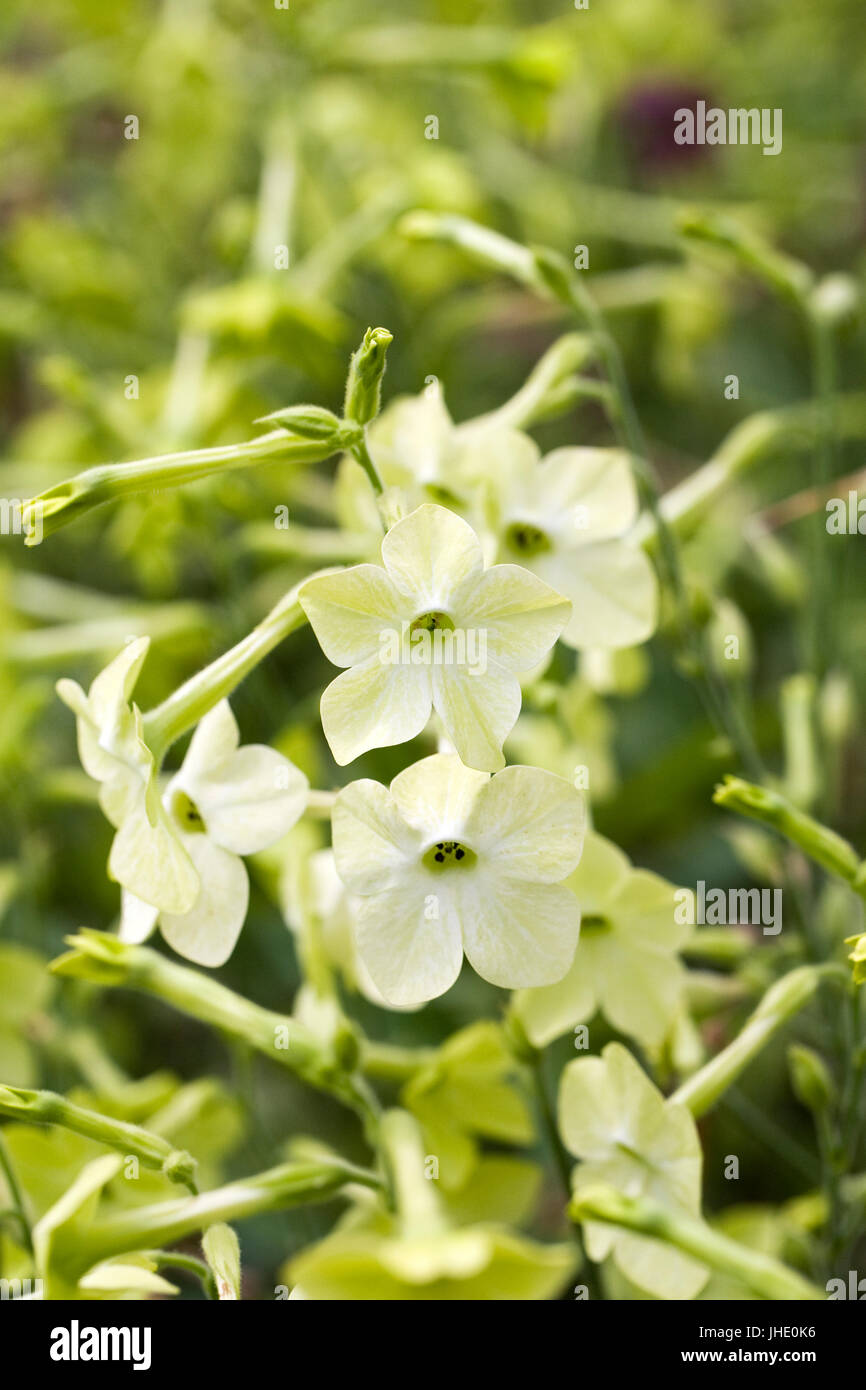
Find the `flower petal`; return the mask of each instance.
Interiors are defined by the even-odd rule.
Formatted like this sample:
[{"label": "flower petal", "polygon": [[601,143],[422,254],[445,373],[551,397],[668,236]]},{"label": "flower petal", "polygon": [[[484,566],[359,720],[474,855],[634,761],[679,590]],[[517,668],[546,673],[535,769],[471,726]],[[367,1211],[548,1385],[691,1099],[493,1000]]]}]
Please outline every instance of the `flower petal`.
[{"label": "flower petal", "polygon": [[179,955],[198,964],[212,968],[224,964],[231,955],[246,917],[249,894],[249,883],[246,870],[241,859],[216,845],[204,834],[186,836],[186,844],[201,881],[201,890],[192,908],[182,915],[160,913],[160,927],[164,938]]},{"label": "flower petal", "polygon": [[516,722],[521,707],[521,692],[519,682],[514,675],[491,664],[483,675],[474,674],[453,666],[433,666],[433,704],[444,725],[445,731],[461,759],[469,767],[493,773],[503,767],[502,744]]},{"label": "flower petal", "polygon": [[580,859],[584,839],[586,814],[583,796],[570,782],[540,768],[516,766],[505,768],[480,789],[466,827],[467,840],[475,851],[489,861],[495,861],[499,871],[515,879],[547,883],[559,882],[572,872]]},{"label": "flower petal", "polygon": [[398,589],[380,565],[362,564],[339,572],[313,577],[301,586],[298,597],[324,653],[335,666],[350,667],[364,661],[380,650],[382,631],[401,630],[402,622],[411,620],[416,614],[414,607]]},{"label": "flower petal", "polygon": [[112,843],[108,867],[110,876],[138,897],[164,910],[178,912],[187,912],[198,896],[200,884],[198,876],[189,855],[168,821],[162,807],[158,806],[153,825],[148,817],[144,788],[131,805]]},{"label": "flower petal", "polygon": [[376,894],[401,882],[419,856],[422,843],[417,831],[407,824],[389,792],[380,784],[370,779],[362,779],[352,783],[338,793],[332,815],[333,849],[338,873],[347,887],[356,894]]},{"label": "flower petal", "polygon": [[615,897],[611,901],[609,910],[619,929],[630,936],[645,949],[672,952],[682,945],[692,931],[687,923],[679,923],[676,919],[677,908],[676,887],[662,877],[646,870],[634,870],[623,883]]},{"label": "flower petal", "polygon": [[455,754],[436,754],[420,760],[397,775],[391,783],[391,794],[406,822],[418,831],[424,842],[441,839],[459,839],[463,831],[479,791],[489,780],[489,775],[466,767]]},{"label": "flower petal", "polygon": [[573,895],[558,885],[532,883],[488,873],[455,875],[454,893],[458,906],[466,955],[476,972],[492,984],[508,989],[527,988],[553,984],[564,976],[573,960],[580,926],[579,910]]},{"label": "flower petal", "polygon": [[633,525],[638,513],[638,495],[628,454],[616,449],[580,447],[568,447],[555,450],[543,459],[535,481],[553,532],[572,543],[582,543],[621,535]]},{"label": "flower petal", "polygon": [[555,1039],[570,1031],[578,1024],[590,1019],[596,1010],[596,993],[591,975],[584,966],[583,944],[579,942],[570,968],[560,981],[544,988],[521,990],[516,993],[513,1000],[513,1008],[530,1041],[535,1047],[543,1048]]},{"label": "flower petal", "polygon": [[651,1048],[660,1046],[669,1030],[681,1000],[685,971],[675,956],[644,949],[636,939],[633,943],[620,931],[612,930],[595,939],[588,934],[581,946],[585,971],[593,980],[601,1008],[609,1022],[620,1032]]},{"label": "flower petal", "polygon": [[145,902],[124,888],[121,895],[121,915],[118,934],[120,940],[132,944],[139,944],[149,938],[156,926],[159,915],[159,908]]},{"label": "flower petal", "polygon": [[623,851],[611,841],[593,831],[588,831],[579,865],[567,883],[579,901],[583,915],[613,917],[614,913],[613,905],[618,895],[627,884],[633,871],[629,860]]},{"label": "flower petal", "polygon": [[432,705],[430,667],[399,662],[392,664],[383,662],[378,652],[362,663],[339,675],[324,691],[319,705],[323,729],[335,761],[342,766],[369,750],[403,743],[417,736],[424,728],[430,716]]},{"label": "flower petal", "polygon": [[309,786],[307,779],[289,760],[265,745],[245,745],[200,775],[188,776],[186,761],[173,785],[181,787],[193,801],[203,817],[207,835],[214,843],[237,855],[256,853],[275,843],[297,822],[305,808]]},{"label": "flower petal", "polygon": [[359,954],[374,984],[388,1003],[397,1006],[421,1004],[446,992],[457,979],[462,963],[463,950],[459,919],[449,892],[432,893],[430,876],[417,870],[405,874],[385,892],[363,899],[359,907],[356,928],[356,942]]},{"label": "flower petal", "polygon": [[499,564],[486,571],[468,595],[464,603],[454,614],[457,628],[478,629],[484,636],[488,656],[507,671],[525,671],[538,664],[555,643],[570,619],[571,602],[528,570],[513,564]]},{"label": "flower petal", "polygon": [[203,717],[196,728],[182,764],[181,772],[186,782],[201,776],[235,752],[240,742],[238,726],[228,701],[223,699]]},{"label": "flower petal", "polygon": [[393,526],[382,541],[382,559],[390,577],[404,595],[410,596],[415,606],[415,616],[430,611],[447,611],[460,604],[480,578],[483,570],[483,556],[480,541],[470,525],[445,507],[425,503]]},{"label": "flower petal", "polygon": [[572,614],[562,634],[563,643],[579,649],[587,647],[615,648],[632,646],[646,640],[653,632],[657,622],[658,586],[651,562],[641,549],[627,541],[615,539],[581,546],[540,556],[533,566],[542,577],[572,601]]}]

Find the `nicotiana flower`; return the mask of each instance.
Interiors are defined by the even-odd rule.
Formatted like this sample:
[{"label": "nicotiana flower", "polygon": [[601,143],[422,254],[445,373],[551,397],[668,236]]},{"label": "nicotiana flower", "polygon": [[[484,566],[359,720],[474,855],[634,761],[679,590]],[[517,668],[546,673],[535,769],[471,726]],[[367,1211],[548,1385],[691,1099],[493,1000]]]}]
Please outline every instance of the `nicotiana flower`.
[{"label": "nicotiana flower", "polygon": [[578,863],[583,843],[585,815],[583,799],[571,784],[549,772],[527,767],[509,767],[493,776],[466,768],[454,754],[436,754],[399,773],[388,790],[374,780],[355,781],[338,794],[333,814],[334,851],[338,872],[350,891],[360,898],[356,929],[357,948],[377,988],[391,1004],[418,1004],[446,992],[459,975],[464,950],[475,971],[492,983],[505,988],[555,983],[565,973],[573,957],[581,918],[576,898],[559,884]]},{"label": "nicotiana flower", "polygon": [[480,1021],[458,1031],[445,1041],[428,1062],[418,1068],[401,1092],[401,1103],[414,1114],[423,1127],[427,1149],[438,1158],[438,1178],[444,1191],[462,1188],[481,1159],[479,1140],[486,1137],[501,1144],[528,1145],[534,1140],[534,1127],[527,1101],[517,1081],[518,1065],[500,1026],[492,1021]]},{"label": "nicotiana flower", "polygon": [[308,785],[305,776],[278,752],[263,745],[239,746],[239,731],[228,702],[223,700],[200,721],[181,767],[167,786],[162,805],[168,825],[193,864],[199,890],[185,913],[168,912],[157,903],[145,883],[138,893],[124,892],[120,937],[133,943],[146,939],[158,921],[163,936],[179,954],[204,966],[219,966],[230,957],[245,919],[249,893],[247,872],[241,857],[267,848],[281,838],[299,818],[306,804]]},{"label": "nicotiana flower", "polygon": [[438,383],[432,382],[419,395],[402,397],[392,402],[370,427],[369,440],[378,471],[386,486],[399,487],[413,493],[422,488],[430,500],[453,501],[460,493],[459,477],[455,488],[455,473],[459,473],[460,448],[456,428],[447,409]]},{"label": "nicotiana flower", "polygon": [[633,869],[626,855],[606,838],[592,832],[587,837],[580,865],[567,883],[579,902],[582,920],[580,943],[568,973],[557,983],[545,989],[524,991],[515,996],[514,1008],[532,1043],[543,1046],[601,1010],[614,1028],[653,1049],[661,1045],[681,1004],[685,972],[676,954],[691,932],[689,926],[676,922],[676,888],[650,871]]},{"label": "nicotiana flower", "polygon": [[131,696],[150,644],[147,636],[130,642],[92,682],[87,695],[73,680],[63,679],[56,685],[59,696],[76,714],[79,756],[87,774],[100,783],[99,804],[117,832],[112,843],[108,867],[110,876],[126,888],[171,913],[185,913],[193,906],[199,891],[198,875],[160,800],[155,759],[143,740],[141,715]]},{"label": "nicotiana flower", "polygon": [[[573,1175],[574,1194],[603,1183],[630,1197],[644,1196],[692,1216],[700,1214],[701,1148],[694,1119],[686,1106],[665,1099],[624,1046],[611,1042],[600,1056],[572,1060],[563,1071],[559,1096],[559,1128],[568,1150],[581,1160]],[[597,1263],[610,1257],[632,1282],[666,1300],[694,1298],[709,1277],[705,1267],[662,1242],[599,1222],[587,1221],[583,1226],[588,1256]]]},{"label": "nicotiana flower", "polygon": [[575,1252],[566,1245],[544,1245],[497,1225],[484,1223],[461,1229],[445,1229],[417,1235],[403,1233],[393,1220],[381,1215],[374,1223],[336,1231],[295,1258],[287,1274],[297,1283],[292,1296],[331,1301],[362,1300],[438,1301],[545,1300],[557,1296],[575,1265]]},{"label": "nicotiana flower", "polygon": [[498,542],[498,559],[523,564],[572,602],[571,617],[561,637],[570,647],[624,648],[646,640],[655,629],[657,618],[657,584],[653,567],[643,550],[626,535],[638,516],[638,497],[627,454],[611,448],[559,448],[541,460],[537,446],[527,435],[511,431],[498,433],[496,450],[487,449],[478,455],[486,474],[487,520]]},{"label": "nicotiana flower", "polygon": [[444,507],[426,503],[394,525],[381,542],[382,565],[364,564],[309,580],[299,591],[300,600],[328,660],[347,669],[326,688],[321,701],[322,726],[337,763],[346,764],[368,749],[402,743],[420,734],[434,709],[463,762],[489,772],[503,767],[502,743],[517,719],[522,698],[517,673],[533,668],[554,644],[569,616],[569,602],[528,571],[510,563],[485,569],[480,541],[468,523]]},{"label": "nicotiana flower", "polygon": [[299,930],[306,913],[315,917],[324,950],[330,962],[338,967],[347,986],[358,991],[373,1004],[388,1008],[387,1003],[373,982],[357,950],[354,935],[354,921],[361,901],[348,891],[338,874],[332,849],[326,848],[304,854],[303,871],[292,876],[294,881],[286,886],[284,909],[288,923],[293,930]]}]

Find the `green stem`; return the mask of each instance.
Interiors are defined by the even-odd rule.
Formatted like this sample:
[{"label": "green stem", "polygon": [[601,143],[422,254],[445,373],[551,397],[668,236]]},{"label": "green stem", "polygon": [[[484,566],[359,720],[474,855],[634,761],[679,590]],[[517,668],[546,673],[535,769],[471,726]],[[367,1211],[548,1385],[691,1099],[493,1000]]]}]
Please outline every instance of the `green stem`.
[{"label": "green stem", "polygon": [[305,1082],[328,1093],[355,1110],[363,1119],[369,1135],[375,1130],[376,1118],[373,1098],[352,1069],[357,1057],[339,1055],[336,1049],[326,1046],[298,1021],[259,1006],[226,988],[207,974],[177,964],[146,947],[129,945],[110,935],[86,930],[68,939],[73,950],[51,966],[56,973],[94,979],[99,983],[134,988],[161,999],[180,1011],[245,1043],[297,1074]]},{"label": "green stem", "polygon": [[398,1215],[405,1236],[422,1238],[439,1233],[447,1228],[447,1222],[435,1186],[435,1180],[425,1175],[425,1156],[422,1131],[416,1119],[405,1110],[391,1109],[382,1116],[380,1131],[381,1151],[389,1178],[394,1206]]},{"label": "green stem", "polygon": [[[245,443],[166,454],[134,461],[96,466],[60,483],[40,494],[25,505],[25,515],[41,527],[42,535],[50,534],[96,508],[118,499],[139,493],[180,486],[231,469],[249,466],[278,457],[295,464],[323,461],[335,451],[333,442],[293,438],[283,430],[277,430]],[[26,543],[36,543],[29,535]]]},{"label": "green stem", "polygon": [[159,1269],[174,1268],[193,1274],[200,1282],[208,1300],[217,1301],[216,1282],[212,1271],[204,1261],[194,1256],[172,1251],[154,1249],[141,1252],[144,1256],[155,1263]]},{"label": "green stem", "polygon": [[381,1183],[374,1173],[343,1163],[288,1163],[191,1198],[136,1208],[91,1224],[83,1231],[76,1232],[73,1247],[56,1253],[70,1273],[80,1273],[96,1264],[126,1252],[170,1244],[218,1222],[233,1222],[255,1214],[327,1200],[354,1182],[377,1190]]},{"label": "green stem", "polygon": [[163,702],[143,716],[144,739],[159,764],[168,748],[221,700],[230,694],[257,665],[288,636],[306,623],[306,616],[296,597],[297,589],[292,589],[249,634],[227,652],[188,680]]},{"label": "green stem", "polygon": [[722,785],[716,788],[713,798],[715,803],[771,827],[790,841],[826,870],[845,881],[861,896],[866,896],[866,873],[857,852],[851,844],[835,832],[796,807],[781,794],[734,777],[727,777]]},{"label": "green stem", "polygon": [[94,1140],[123,1154],[137,1157],[144,1166],[161,1172],[172,1181],[182,1183],[195,1192],[194,1178],[196,1162],[188,1153],[176,1149],[165,1139],[139,1126],[107,1116],[74,1104],[63,1097],[48,1091],[36,1091],[0,1086],[0,1114],[24,1123],[56,1125]]},{"label": "green stem", "polygon": [[772,985],[735,1039],[708,1063],[684,1082],[671,1096],[671,1102],[686,1105],[697,1118],[711,1108],[780,1028],[811,999],[823,979],[830,977],[845,979],[845,972],[841,966],[829,964],[820,966],[810,965],[796,968]]},{"label": "green stem", "polygon": [[787,1301],[823,1300],[825,1296],[821,1290],[780,1262],[760,1252],[746,1247],[713,1229],[700,1219],[665,1207],[647,1197],[630,1198],[605,1185],[586,1189],[572,1200],[569,1211],[574,1221],[599,1221],[626,1228],[638,1234],[663,1241],[722,1274],[740,1281],[762,1299]]},{"label": "green stem", "polygon": [[27,1214],[23,1193],[18,1181],[14,1166],[8,1152],[2,1133],[0,1133],[0,1172],[4,1177],[12,1207],[11,1208],[17,1218],[26,1249],[32,1254],[34,1249],[32,1227]]}]

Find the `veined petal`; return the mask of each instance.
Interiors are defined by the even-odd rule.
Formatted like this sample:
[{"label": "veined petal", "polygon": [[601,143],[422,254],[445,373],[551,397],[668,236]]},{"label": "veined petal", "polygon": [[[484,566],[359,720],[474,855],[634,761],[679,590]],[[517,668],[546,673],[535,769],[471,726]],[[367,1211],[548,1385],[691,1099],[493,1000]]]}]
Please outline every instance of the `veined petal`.
[{"label": "veined petal", "polygon": [[185,785],[193,779],[199,777],[231,755],[238,747],[240,740],[238,726],[228,701],[223,699],[202,718],[195,730],[180,770]]},{"label": "veined petal", "polygon": [[326,657],[336,666],[350,667],[363,662],[380,651],[382,632],[401,631],[401,624],[417,616],[414,607],[394,584],[385,569],[375,564],[361,564],[340,572],[313,577],[300,588],[298,597]]},{"label": "veined petal", "polygon": [[106,717],[111,717],[118,706],[128,704],[150,645],[150,637],[144,636],[127,643],[112,661],[94,680],[88,693],[88,699],[97,722],[101,724]]},{"label": "veined petal", "polygon": [[256,853],[275,843],[297,822],[305,808],[309,784],[305,776],[289,760],[265,745],[245,745],[216,765],[196,776],[188,776],[186,761],[173,785],[181,787],[193,801],[203,817],[207,835],[214,843],[237,855]]},{"label": "veined petal", "polygon": [[621,535],[632,526],[638,515],[638,495],[629,458],[622,450],[603,448],[567,447],[555,450],[543,459],[535,481],[553,532],[569,543],[595,541]]},{"label": "veined petal", "polygon": [[463,950],[459,919],[447,886],[432,893],[430,876],[417,871],[405,874],[387,890],[361,900],[356,923],[356,942],[359,954],[374,984],[387,1002],[396,1006],[416,1005],[441,995],[455,982],[460,972]]},{"label": "veined petal", "polygon": [[561,886],[523,881],[488,872],[454,876],[454,891],[463,931],[464,948],[468,959],[477,973],[494,985],[509,989],[526,988],[553,984],[564,976],[573,960],[580,926],[579,910],[574,896]]},{"label": "veined petal", "polygon": [[159,908],[145,902],[124,888],[121,895],[121,915],[118,933],[120,940],[132,944],[140,944],[151,935],[156,926],[159,915]]},{"label": "veined petal", "polygon": [[199,877],[189,855],[160,807],[153,825],[148,817],[144,788],[132,803],[112,843],[108,867],[110,876],[138,897],[166,911],[185,912],[191,908],[199,893]]},{"label": "veined petal", "polygon": [[614,1247],[615,1262],[629,1279],[639,1287],[666,1301],[690,1300],[695,1298],[709,1278],[709,1270],[703,1265],[664,1242],[624,1231],[617,1235]]},{"label": "veined petal", "polygon": [[489,774],[467,768],[455,754],[436,754],[420,760],[397,775],[391,783],[391,794],[405,821],[418,831],[424,842],[441,839],[459,839],[463,831],[479,791],[489,780]]},{"label": "veined petal", "polygon": [[660,876],[645,870],[634,870],[620,888],[610,906],[611,916],[615,918],[618,928],[646,949],[672,953],[687,939],[692,929],[685,923],[677,923],[676,887]]},{"label": "veined petal", "polygon": [[365,661],[340,675],[326,688],[321,699],[320,708],[323,730],[336,762],[343,766],[368,750],[406,742],[422,732],[430,716],[432,705],[430,667],[402,662],[388,663],[383,661],[378,652]]},{"label": "veined petal", "polygon": [[466,827],[467,840],[486,861],[495,862],[498,871],[514,879],[546,883],[559,882],[571,873],[579,861],[583,845],[586,815],[584,799],[570,782],[540,768],[515,766],[505,768],[480,789]]},{"label": "veined petal", "polygon": [[513,1007],[531,1043],[542,1049],[555,1039],[572,1030],[575,1025],[590,1019],[596,1010],[596,993],[591,974],[584,965],[583,943],[579,942],[570,968],[560,981],[547,987],[517,991],[513,1000]]},{"label": "veined petal", "polygon": [[571,613],[570,601],[528,570],[516,564],[500,564],[492,567],[483,574],[454,615],[457,628],[475,629],[484,634],[487,655],[507,671],[525,671],[538,664],[555,643],[569,620]]},{"label": "veined petal", "polygon": [[602,836],[590,831],[586,836],[579,866],[569,880],[568,885],[578,899],[584,916],[612,915],[611,903],[627,882],[632,871],[629,859],[614,843]]},{"label": "veined petal", "polygon": [[231,955],[246,917],[249,894],[249,882],[245,866],[240,858],[215,844],[204,834],[185,836],[187,848],[200,877],[201,889],[191,909],[180,916],[162,911],[159,926],[166,941],[179,955],[198,964],[212,968],[224,964]]},{"label": "veined petal", "polygon": [[406,823],[390,793],[380,784],[370,779],[362,779],[352,783],[338,793],[332,815],[334,857],[340,878],[351,891],[360,895],[375,894],[401,883],[419,857],[422,842],[418,832]]},{"label": "veined petal", "polygon": [[480,541],[470,525],[445,507],[425,503],[393,526],[382,541],[382,559],[389,576],[397,586],[415,605],[415,617],[429,611],[448,611],[461,605],[483,572],[483,556]]},{"label": "veined petal", "polygon": [[600,935],[598,940],[586,939],[581,949],[586,952],[585,969],[593,978],[602,1010],[609,1021],[618,1031],[650,1047],[659,1047],[668,1032],[681,1000],[685,971],[675,956],[645,950],[636,941],[633,946],[618,930]]},{"label": "veined petal", "polygon": [[503,767],[502,744],[516,722],[521,707],[521,689],[516,677],[491,663],[484,674],[475,674],[454,666],[433,666],[433,706],[442,720],[446,733],[461,759],[469,767],[493,773]]},{"label": "veined petal", "polygon": [[651,562],[640,548],[624,540],[614,539],[557,551],[539,557],[534,566],[540,575],[572,601],[572,614],[562,634],[563,643],[579,649],[587,647],[616,648],[637,645],[651,635],[657,623],[658,586]]}]

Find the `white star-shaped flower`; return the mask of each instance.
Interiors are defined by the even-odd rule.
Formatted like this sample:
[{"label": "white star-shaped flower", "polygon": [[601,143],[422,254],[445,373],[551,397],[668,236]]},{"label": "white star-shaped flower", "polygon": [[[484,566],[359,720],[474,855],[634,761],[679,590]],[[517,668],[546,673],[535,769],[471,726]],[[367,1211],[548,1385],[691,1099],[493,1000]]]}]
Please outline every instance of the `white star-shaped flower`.
[{"label": "white star-shaped flower", "polygon": [[150,643],[145,636],[129,643],[93,681],[87,695],[75,681],[64,679],[57,683],[57,693],[76,715],[79,755],[86,774],[100,783],[99,804],[116,831],[108,863],[110,877],[135,893],[149,892],[150,900],[166,911],[184,913],[193,905],[199,890],[198,876],[160,801],[155,760],[143,740],[141,714],[130,699]]},{"label": "white star-shaped flower", "polygon": [[343,571],[314,577],[300,588],[299,598],[328,660],[347,669],[326,688],[321,701],[322,726],[336,761],[344,765],[372,748],[402,743],[420,734],[434,709],[464,764],[489,772],[503,767],[502,743],[520,714],[521,692],[517,674],[535,667],[554,644],[568,619],[571,605],[554,590],[518,565],[504,564],[485,569],[481,544],[470,525],[445,507],[425,503],[393,526],[381,542],[382,565],[362,564]]},{"label": "white star-shaped flower", "polygon": [[498,558],[523,564],[573,602],[571,617],[562,635],[564,643],[579,649],[628,647],[646,640],[656,628],[658,599],[656,575],[646,553],[626,535],[636,520],[640,506],[627,454],[611,448],[559,448],[542,459],[531,438],[514,430],[498,434],[495,450],[488,445],[478,458],[487,480],[488,522],[498,542]]},{"label": "white star-shaped flower", "polygon": [[466,768],[455,755],[437,754],[408,767],[386,788],[371,779],[354,782],[339,792],[333,814],[334,852],[339,875],[359,901],[356,923],[357,949],[374,983],[389,1004],[418,1004],[444,993],[458,977],[464,952],[477,973],[493,984],[509,989],[553,983],[564,975],[574,956],[581,921],[576,898],[560,884],[580,859],[585,829],[584,800],[571,784],[551,773],[528,767],[509,767],[493,776]]},{"label": "white star-shaped flower", "polygon": [[293,826],[305,809],[308,787],[306,777],[277,751],[262,745],[239,746],[238,727],[227,701],[222,701],[200,721],[182,765],[167,787],[163,799],[163,815],[195,869],[198,892],[187,910],[177,914],[160,907],[145,883],[138,893],[124,892],[120,932],[122,940],[139,943],[151,933],[158,921],[163,936],[177,953],[201,965],[213,967],[223,964],[231,955],[246,916],[249,892],[248,876],[241,857],[270,847]]}]

